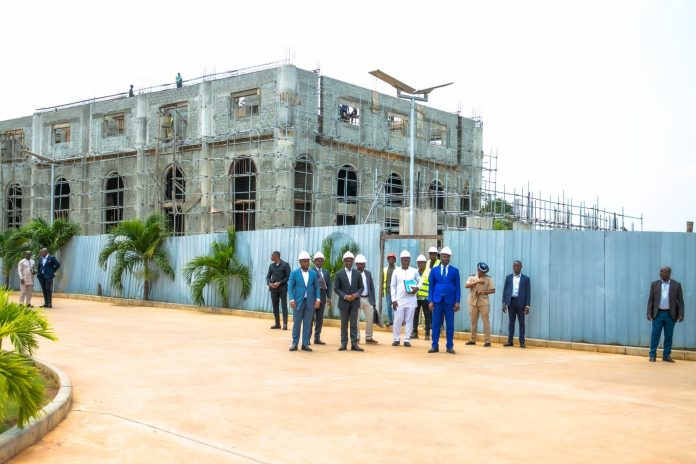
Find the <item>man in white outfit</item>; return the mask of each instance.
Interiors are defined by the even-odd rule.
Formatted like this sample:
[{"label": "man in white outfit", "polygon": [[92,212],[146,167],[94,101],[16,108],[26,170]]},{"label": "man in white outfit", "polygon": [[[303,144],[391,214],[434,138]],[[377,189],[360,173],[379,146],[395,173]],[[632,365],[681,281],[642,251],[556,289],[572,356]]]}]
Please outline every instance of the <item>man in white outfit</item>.
[{"label": "man in white outfit", "polygon": [[18,273],[20,281],[20,295],[19,304],[25,304],[29,307],[32,307],[31,300],[33,292],[34,276],[34,270],[35,262],[31,259],[32,255],[31,251],[24,251],[24,258],[18,263]]},{"label": "man in white outfit", "polygon": [[394,315],[393,336],[394,340],[391,346],[398,346],[400,343],[400,334],[402,324],[405,320],[404,347],[411,347],[410,338],[413,328],[413,318],[417,304],[417,298],[416,294],[420,283],[420,278],[417,269],[410,267],[410,263],[411,255],[407,250],[403,250],[400,254],[401,266],[393,271],[391,283],[391,292],[392,304]]}]

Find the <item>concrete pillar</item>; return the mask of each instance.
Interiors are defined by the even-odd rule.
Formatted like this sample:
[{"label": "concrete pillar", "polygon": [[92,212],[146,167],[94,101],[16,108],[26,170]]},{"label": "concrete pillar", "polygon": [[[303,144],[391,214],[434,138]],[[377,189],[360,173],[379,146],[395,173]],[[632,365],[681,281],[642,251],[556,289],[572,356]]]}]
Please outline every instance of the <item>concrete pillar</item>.
[{"label": "concrete pillar", "polygon": [[135,121],[136,173],[136,207],[135,205],[136,218],[140,219],[144,219],[145,213],[145,202],[146,194],[145,190],[147,172],[145,160],[145,149],[147,145],[148,109],[148,94],[142,94],[137,97]]},{"label": "concrete pillar", "polygon": [[[266,195],[262,192],[257,192],[257,208],[261,213],[261,218],[257,213],[257,228],[275,226],[286,227],[294,225],[293,215],[294,205],[292,195],[292,190],[294,177],[292,171],[297,156],[296,149],[296,136],[294,131],[290,132],[283,128],[293,127],[295,107],[299,102],[297,92],[297,68],[292,65],[286,65],[281,67],[278,74],[277,89],[279,102],[278,107],[278,124],[281,129],[277,129],[275,140],[275,152],[279,154],[274,161],[274,168],[275,174],[266,174],[259,172],[256,186],[271,185],[276,185],[275,198],[262,198]],[[264,205],[265,212],[259,206]]]},{"label": "concrete pillar", "polygon": [[[36,202],[36,196],[38,192],[38,185],[45,185],[47,181],[38,178],[35,161],[31,160],[29,164],[30,166],[30,187],[29,192],[30,196],[29,207],[29,218],[33,218],[40,209]],[[36,154],[45,155],[42,151],[42,143],[43,127],[40,113],[33,114],[32,123],[32,132],[31,151]],[[26,211],[26,208],[24,208],[23,215]],[[23,216],[23,223],[25,218]],[[48,182],[50,185],[50,180]]]},{"label": "concrete pillar", "polygon": [[[199,100],[200,104],[199,115],[199,131],[201,139],[201,157],[199,173],[201,179],[200,184],[201,195],[202,193],[200,208],[201,212],[200,217],[200,233],[209,233],[213,232],[212,192],[211,160],[211,152],[208,141],[208,137],[214,136],[214,107],[212,87],[212,81],[205,81],[199,85]],[[193,172],[186,174],[193,176]],[[186,185],[193,185],[189,181]],[[188,196],[194,192],[187,192]]]}]

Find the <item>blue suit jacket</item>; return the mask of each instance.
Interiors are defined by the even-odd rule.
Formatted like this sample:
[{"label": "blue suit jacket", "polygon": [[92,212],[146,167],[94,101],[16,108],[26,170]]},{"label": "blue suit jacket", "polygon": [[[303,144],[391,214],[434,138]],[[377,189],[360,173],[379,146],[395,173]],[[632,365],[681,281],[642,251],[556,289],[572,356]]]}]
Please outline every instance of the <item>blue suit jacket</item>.
[{"label": "blue suit jacket", "polygon": [[296,309],[302,308],[301,307],[306,295],[308,301],[307,306],[313,308],[316,300],[320,300],[320,287],[317,278],[318,275],[315,269],[309,269],[309,276],[308,283],[306,286],[303,278],[301,268],[297,268],[291,272],[287,285],[288,287],[288,294],[290,301],[294,300],[296,304]]},{"label": "blue suit jacket", "polygon": [[443,267],[441,265],[433,268],[430,273],[429,278],[428,302],[439,303],[443,302],[449,304],[459,303],[461,298],[461,283],[458,269],[450,264],[448,267],[448,271],[446,276],[441,275]]},{"label": "blue suit jacket", "polygon": [[[518,295],[518,304],[523,308],[530,305],[531,295],[531,287],[530,278],[523,274],[521,274]],[[510,306],[511,302],[513,286],[512,284],[513,274],[510,274],[506,276],[503,293],[503,303],[508,306]]]},{"label": "blue suit jacket", "polygon": [[55,272],[60,268],[60,264],[54,256],[48,255],[45,265],[42,265],[42,257],[39,257],[37,261],[38,271],[38,279],[50,279],[54,278]]}]

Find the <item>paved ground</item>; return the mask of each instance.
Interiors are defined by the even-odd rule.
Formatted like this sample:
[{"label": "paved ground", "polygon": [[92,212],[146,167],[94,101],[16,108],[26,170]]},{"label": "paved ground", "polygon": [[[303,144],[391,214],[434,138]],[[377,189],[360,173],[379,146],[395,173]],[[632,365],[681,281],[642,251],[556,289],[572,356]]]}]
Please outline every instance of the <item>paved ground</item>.
[{"label": "paved ground", "polygon": [[11,462],[16,463],[377,463],[445,462],[584,463],[590,462],[673,463],[696,462],[696,362],[648,363],[647,358],[540,348],[466,347],[459,341],[456,355],[426,353],[426,341],[414,341],[414,348],[391,347],[389,334],[377,333],[381,344],[362,353],[337,351],[339,334],[335,327],[324,330],[328,344],[312,353],[288,352],[290,332],[269,331],[270,320],[59,299],[48,315],[61,341],[43,344],[37,356],[62,367],[75,385],[72,412],[56,429]]}]

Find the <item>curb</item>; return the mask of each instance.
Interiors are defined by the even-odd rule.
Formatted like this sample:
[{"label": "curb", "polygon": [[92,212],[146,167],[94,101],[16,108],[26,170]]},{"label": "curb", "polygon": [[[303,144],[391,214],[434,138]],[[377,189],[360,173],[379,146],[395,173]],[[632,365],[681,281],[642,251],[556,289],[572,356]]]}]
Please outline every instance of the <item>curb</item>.
[{"label": "curb", "polygon": [[72,398],[72,386],[70,380],[65,373],[56,367],[40,360],[34,359],[34,363],[44,372],[48,371],[58,379],[60,386],[54,399],[42,409],[40,417],[30,419],[24,428],[13,427],[0,435],[0,463],[4,463],[39,440],[48,432],[57,426],[65,417],[69,411]]},{"label": "curb", "polygon": [[[181,304],[120,298],[80,294],[54,293],[54,297],[113,303],[126,306],[140,306],[182,310],[216,314],[222,314],[263,319],[273,319],[272,313],[268,312],[208,307],[203,307]],[[526,345],[530,347],[539,347],[624,355],[648,357],[649,351],[648,347],[636,347],[630,346],[584,343],[526,338]],[[676,360],[696,361],[696,351],[680,350],[672,350],[671,357]],[[470,340],[470,332],[455,331],[454,340]],[[503,344],[507,341],[507,335],[491,335],[491,342]],[[336,319],[324,318],[324,326],[340,327],[340,321]],[[375,325],[373,331],[392,333],[389,328],[381,328]],[[477,341],[484,341],[483,334],[477,334]],[[657,356],[661,357],[663,349],[658,349]],[[291,313],[288,320],[292,319]],[[360,326],[364,328],[364,322]]]}]

